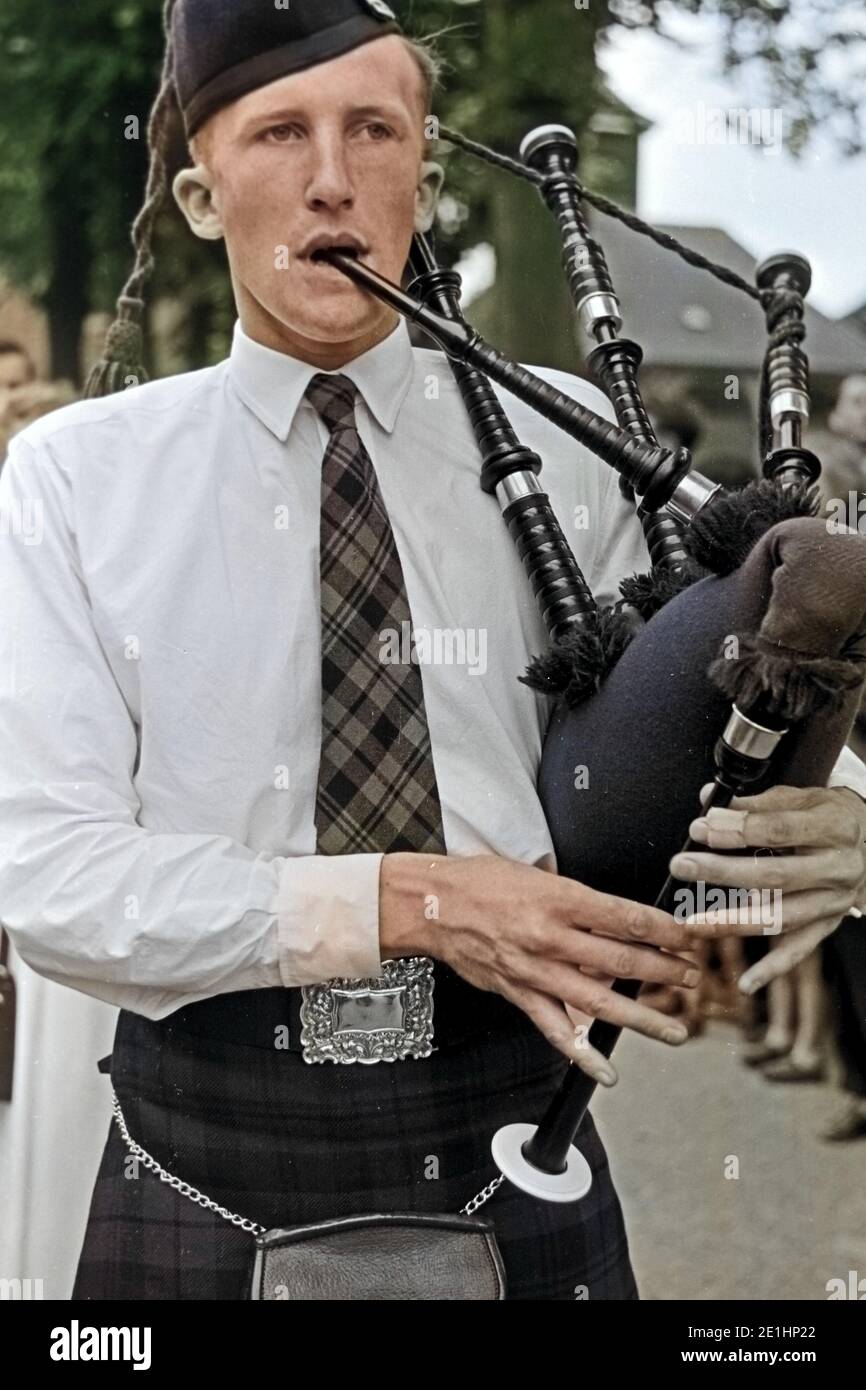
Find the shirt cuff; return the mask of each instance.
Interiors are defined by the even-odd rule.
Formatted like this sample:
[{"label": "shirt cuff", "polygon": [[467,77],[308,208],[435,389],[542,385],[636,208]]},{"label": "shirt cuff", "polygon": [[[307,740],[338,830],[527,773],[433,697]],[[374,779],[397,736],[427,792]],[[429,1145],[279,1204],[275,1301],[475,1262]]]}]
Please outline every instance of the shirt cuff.
[{"label": "shirt cuff", "polygon": [[281,873],[277,908],[280,976],[286,988],[315,984],[337,978],[368,978],[382,975],[379,942],[379,876],[383,854],[326,855],[290,858]]},{"label": "shirt cuff", "polygon": [[828,783],[829,787],[846,787],[854,791],[866,801],[866,767],[853,751],[846,746],[842,751],[831,773]]}]

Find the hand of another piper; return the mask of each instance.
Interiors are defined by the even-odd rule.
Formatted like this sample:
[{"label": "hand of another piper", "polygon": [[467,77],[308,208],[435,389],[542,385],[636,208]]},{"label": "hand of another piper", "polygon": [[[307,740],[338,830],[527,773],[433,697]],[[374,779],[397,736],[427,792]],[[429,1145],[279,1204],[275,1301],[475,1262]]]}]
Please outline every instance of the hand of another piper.
[{"label": "hand of another piper", "polygon": [[[729,808],[714,808],[691,824],[690,837],[708,849],[675,856],[669,870],[679,881],[700,885],[692,895],[697,911],[682,914],[685,925],[696,935],[711,937],[763,935],[785,937],[738,981],[741,992],[751,995],[802,962],[851,910],[866,907],[866,803],[850,788],[775,788],[756,796],[735,798]],[[729,894],[726,906],[717,905],[716,888],[739,890]]]},{"label": "hand of another piper", "polygon": [[581,1016],[602,1019],[675,1046],[686,1040],[687,1030],[665,1014],[613,991],[609,983],[618,978],[693,988],[700,976],[693,962],[673,954],[691,945],[690,933],[666,912],[601,893],[545,870],[494,856],[458,857],[386,854],[380,880],[380,948],[382,956],[424,954],[442,960],[475,987],[503,995],[526,1014],[555,1048],[596,1080],[609,1087],[618,1080],[614,1067],[587,1039],[588,1027],[569,1016],[569,1007]]}]

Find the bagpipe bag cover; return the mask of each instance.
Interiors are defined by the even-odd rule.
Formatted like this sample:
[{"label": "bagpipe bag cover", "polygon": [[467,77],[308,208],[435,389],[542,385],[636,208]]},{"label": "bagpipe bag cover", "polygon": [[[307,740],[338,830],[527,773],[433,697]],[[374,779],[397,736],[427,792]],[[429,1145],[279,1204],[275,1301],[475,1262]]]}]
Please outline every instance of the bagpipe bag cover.
[{"label": "bagpipe bag cover", "polygon": [[682,848],[691,820],[700,814],[700,789],[715,776],[714,747],[729,718],[733,696],[745,713],[759,685],[801,717],[782,739],[768,774],[748,794],[776,785],[824,786],[856,718],[866,663],[866,536],[829,532],[820,518],[794,518],[772,526],[733,573],[701,579],[670,600],[638,632],[598,691],[580,706],[555,710],[543,750],[539,790],[555,846],[559,872],[601,891],[646,903],[653,903],[665,881],[671,856]]}]

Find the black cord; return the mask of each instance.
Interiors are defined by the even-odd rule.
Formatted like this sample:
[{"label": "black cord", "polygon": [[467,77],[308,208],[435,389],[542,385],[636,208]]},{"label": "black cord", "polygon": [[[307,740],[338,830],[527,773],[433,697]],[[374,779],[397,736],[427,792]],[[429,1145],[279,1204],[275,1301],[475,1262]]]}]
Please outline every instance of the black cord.
[{"label": "black cord", "polygon": [[[706,271],[730,287],[741,291],[760,303],[760,293],[757,288],[732,271],[684,245],[671,235],[660,231],[607,198],[586,188],[576,180],[581,198],[606,215],[616,219],[634,231],[649,238],[664,249],[672,252],[694,267]],[[500,168],[536,185],[543,183],[545,177],[520,161],[493,150],[482,143],[473,140],[450,128],[442,126],[439,132],[441,139],[462,149],[492,166]]]}]

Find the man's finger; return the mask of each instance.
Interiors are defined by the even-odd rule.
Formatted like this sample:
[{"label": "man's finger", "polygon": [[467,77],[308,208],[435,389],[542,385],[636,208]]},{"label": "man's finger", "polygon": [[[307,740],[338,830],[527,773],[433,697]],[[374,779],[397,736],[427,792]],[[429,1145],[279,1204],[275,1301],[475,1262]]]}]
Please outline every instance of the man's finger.
[{"label": "man's finger", "polygon": [[810,955],[837,927],[839,920],[832,918],[793,932],[785,938],[759,962],[743,974],[738,983],[738,988],[743,994],[752,995],[773,981],[787,974]]},{"label": "man's finger", "polygon": [[854,811],[839,800],[825,800],[807,809],[771,810],[746,810],[738,808],[714,808],[691,823],[689,832],[692,839],[714,850],[735,850],[747,848],[815,848],[858,845],[862,838],[862,827]]},{"label": "man's finger", "polygon": [[568,962],[597,972],[605,978],[632,979],[661,984],[668,984],[690,988],[696,986],[700,978],[700,972],[693,961],[670,953],[608,938],[585,931],[557,927],[549,934],[544,949],[537,953],[546,957]]},{"label": "man's finger", "polygon": [[773,936],[795,931],[832,917],[839,923],[850,909],[848,895],[841,891],[819,890],[790,893],[775,893],[759,894],[757,890],[751,890],[751,898],[747,902],[745,891],[738,904],[732,902],[727,908],[716,911],[711,909],[686,918],[686,925],[698,937],[705,939],[732,936],[747,937],[761,935]]},{"label": "man's finger", "polygon": [[593,1019],[600,1019],[620,1027],[626,1027],[672,1046],[680,1045],[688,1036],[686,1028],[650,1007],[634,1001],[615,991],[602,981],[583,975],[579,969],[553,962],[539,962],[529,967],[526,983],[530,989],[559,999]]},{"label": "man's finger", "polygon": [[598,1083],[607,1087],[615,1085],[618,1075],[612,1063],[588,1043],[589,1025],[572,1023],[561,1002],[538,991],[522,988],[511,991],[510,998],[531,1020],[551,1045]]},{"label": "man's finger", "polygon": [[780,855],[768,856],[752,853],[722,855],[697,851],[675,856],[670,865],[671,875],[683,882],[744,889],[777,890],[791,892],[817,888],[855,887],[862,879],[862,861],[858,851],[852,850],[824,849],[800,855]]},{"label": "man's finger", "polygon": [[687,950],[691,943],[688,934],[671,915],[659,909],[629,900],[595,891],[575,881],[559,879],[564,891],[562,903],[566,918],[570,925],[622,940],[632,940],[658,946],[671,951]]},{"label": "man's finger", "polygon": [[672,1046],[679,1046],[688,1039],[688,1031],[682,1024],[646,1005],[629,999],[610,989],[605,989],[603,993],[594,998],[589,1006],[584,1005],[593,1016],[616,1026],[626,1028]]},{"label": "man's finger", "polygon": [[756,795],[734,797],[730,803],[732,808],[750,811],[807,809],[816,804],[826,795],[827,788],[799,788],[788,786],[776,786]]}]

